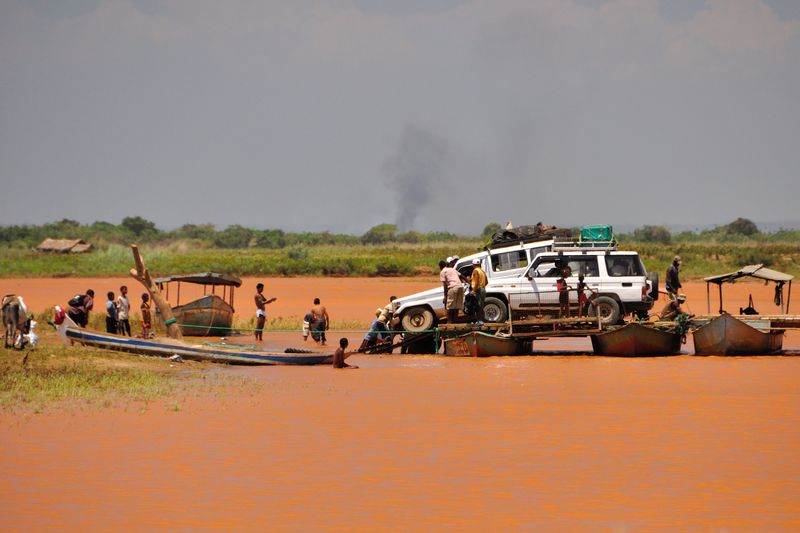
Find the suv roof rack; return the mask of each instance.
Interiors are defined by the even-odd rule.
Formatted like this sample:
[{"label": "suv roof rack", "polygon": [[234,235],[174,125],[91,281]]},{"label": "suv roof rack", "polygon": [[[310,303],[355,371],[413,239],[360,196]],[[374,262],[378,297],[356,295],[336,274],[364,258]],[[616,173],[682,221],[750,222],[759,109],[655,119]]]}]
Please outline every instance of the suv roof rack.
[{"label": "suv roof rack", "polygon": [[535,236],[513,239],[506,240],[488,244],[484,248],[485,251],[491,251],[497,249],[510,247],[537,242],[543,242],[554,241],[553,236],[548,236],[538,235],[540,236]]},{"label": "suv roof rack", "polygon": [[618,244],[615,238],[609,241],[579,240],[555,240],[553,246],[553,251],[614,251],[618,250]]}]

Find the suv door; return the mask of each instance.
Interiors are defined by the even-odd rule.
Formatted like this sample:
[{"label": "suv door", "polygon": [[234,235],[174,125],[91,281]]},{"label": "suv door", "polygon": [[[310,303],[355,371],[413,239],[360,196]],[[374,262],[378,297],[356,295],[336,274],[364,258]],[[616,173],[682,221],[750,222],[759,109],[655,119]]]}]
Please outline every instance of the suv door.
[{"label": "suv door", "polygon": [[521,290],[517,293],[511,295],[511,308],[515,310],[535,308],[541,305],[550,306],[558,304],[558,296],[555,283],[561,274],[555,262],[562,260],[557,256],[538,256],[520,282]]}]

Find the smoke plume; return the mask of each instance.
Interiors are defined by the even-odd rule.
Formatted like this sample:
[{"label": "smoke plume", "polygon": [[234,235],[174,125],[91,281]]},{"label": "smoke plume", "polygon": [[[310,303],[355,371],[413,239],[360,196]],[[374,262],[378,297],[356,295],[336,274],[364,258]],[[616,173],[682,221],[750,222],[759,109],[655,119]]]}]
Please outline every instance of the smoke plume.
[{"label": "smoke plume", "polygon": [[397,210],[396,225],[399,231],[407,231],[412,228],[418,216],[430,203],[437,185],[443,174],[448,146],[445,140],[431,132],[415,125],[407,125],[396,152],[385,161],[382,168],[387,186],[395,191]]}]

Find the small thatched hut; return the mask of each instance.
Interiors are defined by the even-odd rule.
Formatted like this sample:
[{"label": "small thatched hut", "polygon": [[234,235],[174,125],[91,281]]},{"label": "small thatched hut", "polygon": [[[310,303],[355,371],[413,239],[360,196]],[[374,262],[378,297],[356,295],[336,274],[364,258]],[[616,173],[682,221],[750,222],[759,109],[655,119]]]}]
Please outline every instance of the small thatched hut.
[{"label": "small thatched hut", "polygon": [[94,246],[81,239],[55,239],[47,238],[36,247],[37,251],[43,252],[66,253],[83,253],[91,251]]}]

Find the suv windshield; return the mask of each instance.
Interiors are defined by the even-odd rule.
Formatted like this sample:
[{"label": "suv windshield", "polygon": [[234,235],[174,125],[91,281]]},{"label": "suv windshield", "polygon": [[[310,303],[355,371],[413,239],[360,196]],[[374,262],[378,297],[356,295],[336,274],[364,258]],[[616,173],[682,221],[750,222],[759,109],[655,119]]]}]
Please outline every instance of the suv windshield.
[{"label": "suv windshield", "polygon": [[634,276],[642,276],[646,275],[644,267],[638,255],[610,255],[605,257],[606,267],[609,275],[613,277]]}]

